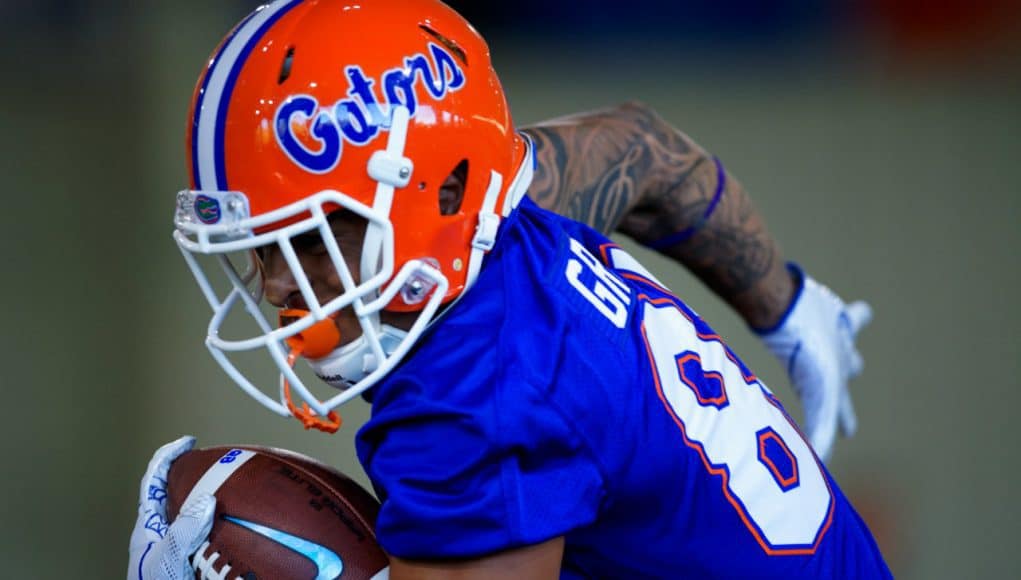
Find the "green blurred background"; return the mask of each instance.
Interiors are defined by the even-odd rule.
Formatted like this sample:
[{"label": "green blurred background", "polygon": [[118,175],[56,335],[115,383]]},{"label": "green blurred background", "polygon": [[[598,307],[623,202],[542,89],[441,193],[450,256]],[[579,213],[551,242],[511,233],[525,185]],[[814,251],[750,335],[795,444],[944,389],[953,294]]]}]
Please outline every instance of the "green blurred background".
[{"label": "green blurred background", "polygon": [[[633,99],[643,100],[719,156],[745,183],[788,255],[848,299],[865,298],[877,316],[859,339],[867,372],[853,384],[861,428],[856,439],[840,442],[830,466],[875,532],[897,576],[917,579],[1014,577],[1018,572],[1018,431],[1012,420],[1021,401],[1018,360],[1021,145],[1019,29],[1013,2],[816,2],[632,2],[625,19],[610,3],[459,3],[489,39],[518,124]],[[273,417],[231,385],[202,346],[208,310],[170,237],[174,193],[185,185],[183,130],[191,90],[202,64],[221,37],[255,2],[0,1],[0,174],[3,178],[3,301],[8,305],[2,351],[4,469],[0,478],[0,557],[6,578],[123,578],[139,478],[154,447],[183,433],[196,434],[201,445],[247,442],[302,450],[365,480],[353,453],[352,437],[369,410],[360,401],[344,409],[347,427],[333,437],[303,432],[296,422]],[[636,249],[668,284],[705,316],[799,416],[782,370],[732,312],[684,271]]]}]

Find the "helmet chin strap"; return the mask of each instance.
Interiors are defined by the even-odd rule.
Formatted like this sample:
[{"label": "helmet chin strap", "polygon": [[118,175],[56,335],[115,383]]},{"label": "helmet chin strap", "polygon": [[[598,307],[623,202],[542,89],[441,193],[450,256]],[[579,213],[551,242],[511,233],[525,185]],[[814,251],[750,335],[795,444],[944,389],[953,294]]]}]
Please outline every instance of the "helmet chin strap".
[{"label": "helmet chin strap", "polygon": [[[389,216],[393,202],[395,187],[406,187],[414,170],[413,161],[403,156],[411,114],[405,106],[395,106],[392,110],[388,141],[385,149],[374,152],[367,165],[367,171],[370,177],[377,182],[376,192],[374,197],[373,210],[385,216]],[[376,224],[368,224],[363,242],[360,268],[362,280],[368,280],[378,272],[381,255],[383,232]]]},{"label": "helmet chin strap", "polygon": [[[357,383],[377,368],[381,363],[364,331],[357,339],[340,346],[341,336],[336,326],[335,315],[321,321],[286,339],[292,357],[302,357],[306,360],[319,379],[334,387],[344,390]],[[373,334],[377,336],[384,358],[393,353],[408,333],[390,325],[380,324],[378,314],[373,314],[371,324],[376,330]],[[278,315],[282,327],[310,314],[309,311],[298,309],[281,309]]]},{"label": "helmet chin strap", "polygon": [[[334,350],[329,354],[321,358],[307,359],[308,364],[320,380],[338,389],[345,390],[367,376],[381,364],[373,351],[370,343],[364,333],[355,340]],[[385,357],[391,355],[408,333],[386,324],[380,326],[379,339]]]},{"label": "helmet chin strap", "polygon": [[471,242],[465,286],[461,296],[472,286],[478,276],[485,256],[494,246],[502,218],[508,216],[525,194],[533,178],[534,164],[534,148],[530,138],[522,133],[525,151],[521,164],[506,190],[503,206],[497,214],[496,205],[502,190],[503,176],[495,171],[491,171],[490,182],[478,215],[478,223],[475,234]]}]

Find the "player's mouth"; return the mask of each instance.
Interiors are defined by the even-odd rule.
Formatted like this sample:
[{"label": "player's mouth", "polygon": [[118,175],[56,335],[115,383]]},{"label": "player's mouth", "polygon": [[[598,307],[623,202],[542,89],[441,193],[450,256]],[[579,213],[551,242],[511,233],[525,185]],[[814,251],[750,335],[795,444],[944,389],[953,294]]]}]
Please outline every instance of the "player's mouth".
[{"label": "player's mouth", "polygon": [[284,302],[283,308],[287,309],[302,310],[308,311],[309,309],[307,304],[300,292],[295,291],[288,295]]}]

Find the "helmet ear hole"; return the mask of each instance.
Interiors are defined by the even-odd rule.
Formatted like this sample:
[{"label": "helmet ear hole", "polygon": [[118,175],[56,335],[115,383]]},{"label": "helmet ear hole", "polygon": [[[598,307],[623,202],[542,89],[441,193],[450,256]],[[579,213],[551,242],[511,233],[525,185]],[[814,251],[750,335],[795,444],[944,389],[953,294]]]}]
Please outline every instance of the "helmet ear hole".
[{"label": "helmet ear hole", "polygon": [[464,198],[464,192],[468,176],[468,159],[462,159],[444,181],[439,190],[439,205],[440,215],[446,216],[455,214],[459,212]]}]

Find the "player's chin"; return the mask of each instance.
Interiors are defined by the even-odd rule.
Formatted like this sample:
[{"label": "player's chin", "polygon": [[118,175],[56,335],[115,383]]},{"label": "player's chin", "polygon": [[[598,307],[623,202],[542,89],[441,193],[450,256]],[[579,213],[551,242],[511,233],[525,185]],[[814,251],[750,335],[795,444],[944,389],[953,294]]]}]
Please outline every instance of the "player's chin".
[{"label": "player's chin", "polygon": [[363,329],[357,318],[351,309],[342,309],[334,319],[334,324],[338,332],[340,337],[337,348],[341,349],[352,344],[360,339],[363,333]]}]

